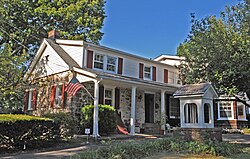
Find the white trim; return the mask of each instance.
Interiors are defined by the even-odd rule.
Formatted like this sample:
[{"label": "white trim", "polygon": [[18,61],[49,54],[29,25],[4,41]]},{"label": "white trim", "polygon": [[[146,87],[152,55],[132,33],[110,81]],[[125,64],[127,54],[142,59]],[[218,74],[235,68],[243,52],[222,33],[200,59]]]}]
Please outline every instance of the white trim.
[{"label": "white trim", "polygon": [[[218,119],[216,120],[234,120],[234,115],[233,102],[235,101],[218,101],[218,106],[217,104],[218,110]],[[222,117],[220,115],[220,102],[231,102],[231,113],[232,117],[226,117],[228,118]]]}]

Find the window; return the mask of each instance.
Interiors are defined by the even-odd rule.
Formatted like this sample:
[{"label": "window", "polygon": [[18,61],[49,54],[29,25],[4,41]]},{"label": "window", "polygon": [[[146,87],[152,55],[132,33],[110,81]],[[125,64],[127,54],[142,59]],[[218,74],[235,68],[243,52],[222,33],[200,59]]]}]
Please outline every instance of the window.
[{"label": "window", "polygon": [[204,123],[211,123],[211,108],[209,103],[205,103],[204,106]]},{"label": "window", "polygon": [[232,113],[233,109],[233,101],[220,101],[219,103],[220,107],[219,105],[220,118],[232,118],[233,116],[232,117],[233,111]]},{"label": "window", "polygon": [[107,70],[110,71],[115,72],[116,70],[116,58],[114,57],[107,56]]},{"label": "window", "polygon": [[145,66],[144,69],[144,77],[147,79],[151,79],[151,67]]},{"label": "window", "polygon": [[104,56],[99,54],[95,54],[94,61],[94,68],[101,69],[105,68],[104,67]]},{"label": "window", "polygon": [[33,96],[33,91],[29,91],[29,95],[28,104],[28,110],[32,110],[33,108],[33,104],[34,103],[33,99],[34,101]]},{"label": "window", "polygon": [[105,89],[105,95],[104,104],[108,105],[112,105],[112,99],[113,95],[112,94],[112,90],[110,89]]},{"label": "window", "polygon": [[245,105],[243,103],[239,102],[237,102],[238,112],[238,118],[241,119],[245,119]]},{"label": "window", "polygon": [[168,74],[168,83],[174,84],[174,72],[169,71]]},{"label": "window", "polygon": [[185,104],[184,109],[185,123],[198,123],[198,116],[197,109],[197,105],[193,103],[187,103],[189,104]]},{"label": "window", "polygon": [[56,85],[55,99],[54,101],[56,106],[61,106],[62,104],[62,85],[58,85],[57,87]]},{"label": "window", "polygon": [[117,63],[117,59],[118,58],[109,56],[98,54],[96,53],[94,57],[94,68],[104,70],[106,70],[110,72],[116,72]]},{"label": "window", "polygon": [[176,119],[180,118],[180,104],[179,99],[175,99],[175,98],[171,96],[169,102],[170,109],[169,107],[170,114],[170,118],[178,118]]}]

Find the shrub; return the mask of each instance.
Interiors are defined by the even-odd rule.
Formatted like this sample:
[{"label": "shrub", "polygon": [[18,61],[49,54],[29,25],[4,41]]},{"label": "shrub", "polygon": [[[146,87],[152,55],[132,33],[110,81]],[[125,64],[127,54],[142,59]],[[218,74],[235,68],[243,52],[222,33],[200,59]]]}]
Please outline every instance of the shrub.
[{"label": "shrub", "polygon": [[107,144],[104,146],[98,148],[98,149],[87,150],[70,158],[92,159],[99,158],[111,159],[112,158],[127,159],[134,158],[134,159],[147,157],[164,151],[185,152],[198,154],[202,154],[221,155],[226,156],[238,153],[241,149],[235,145],[225,142],[207,141],[203,143],[197,141],[193,141],[189,142],[173,138],[166,138],[162,139],[152,140],[139,141],[127,142],[123,143],[121,142],[113,144]]},{"label": "shrub", "polygon": [[51,113],[45,114],[42,116],[48,118],[53,119],[54,123],[59,125],[60,133],[60,137],[64,139],[71,139],[75,133],[76,134],[78,132],[78,128],[79,124],[78,123],[73,117],[70,113],[58,112],[60,113]]},{"label": "shrub", "polygon": [[59,126],[56,124],[50,119],[46,118],[42,118],[25,115],[19,115],[1,114],[0,117],[0,148],[5,150],[14,149],[23,149],[23,148],[25,144],[27,148],[34,148],[44,146],[50,144],[50,141],[56,141],[60,140],[59,131]]},{"label": "shrub", "polygon": [[[99,120],[98,124],[99,128],[99,132],[102,134],[108,134],[115,131],[116,127],[116,123],[115,110],[112,106],[108,105],[99,105]],[[82,112],[82,116],[81,123],[84,128],[91,128],[91,132],[92,131],[93,123],[93,114],[94,106],[92,105],[87,105],[89,106],[84,106],[81,111]]]}]

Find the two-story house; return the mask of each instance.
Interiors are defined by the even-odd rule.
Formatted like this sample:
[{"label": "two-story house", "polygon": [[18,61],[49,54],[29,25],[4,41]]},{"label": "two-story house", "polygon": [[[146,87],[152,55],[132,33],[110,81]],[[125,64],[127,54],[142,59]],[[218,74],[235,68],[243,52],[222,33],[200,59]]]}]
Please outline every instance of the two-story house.
[{"label": "two-story house", "polygon": [[[76,40],[68,40],[56,39],[56,31],[50,31],[48,39],[44,39],[32,62],[25,76],[25,80],[30,84],[27,90],[26,97],[25,111],[35,115],[40,115],[47,112],[70,111],[75,115],[79,114],[80,109],[83,105],[90,104],[94,104],[95,116],[93,131],[94,135],[98,135],[98,104],[109,104],[115,107],[120,115],[123,122],[130,127],[130,134],[137,132],[151,132],[165,129],[165,123],[166,115],[175,120],[179,118],[179,106],[177,100],[171,97],[172,95],[180,85],[178,78],[178,67],[149,59],[106,47]],[[75,76],[86,88],[77,92],[75,96],[68,96],[65,91],[65,87],[69,81]]]},{"label": "two-story house", "polygon": [[[54,30],[49,33],[48,39],[44,39],[40,46],[25,75],[24,79],[28,84],[25,99],[25,112],[35,115],[40,115],[50,112],[70,112],[78,118],[80,109],[85,105],[94,104],[94,118],[93,135],[98,136],[98,104],[108,104],[115,107],[121,118],[124,124],[130,128],[130,134],[133,135],[137,132],[154,133],[158,133],[165,130],[166,121],[172,125],[179,125],[181,113],[180,110],[180,100],[173,97],[174,92],[181,87],[178,65],[186,59],[175,56],[162,55],[152,60],[132,54],[103,46],[97,45],[79,40],[63,40],[58,37],[58,33]],[[220,97],[213,101],[219,104],[213,104],[213,112],[214,126],[232,127],[235,128],[246,125],[246,115],[245,106],[231,99],[224,100]],[[78,91],[75,96],[70,96],[65,92],[65,88],[69,82],[74,76],[83,84],[85,88]],[[206,120],[198,118],[194,121],[198,123]],[[207,110],[202,108],[201,110]]]}]

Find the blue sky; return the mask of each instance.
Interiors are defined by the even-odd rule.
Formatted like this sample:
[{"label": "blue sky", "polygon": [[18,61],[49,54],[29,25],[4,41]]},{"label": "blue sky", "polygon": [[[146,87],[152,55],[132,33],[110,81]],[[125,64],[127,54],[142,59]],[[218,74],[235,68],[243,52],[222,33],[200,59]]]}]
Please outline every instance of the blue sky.
[{"label": "blue sky", "polygon": [[154,58],[161,54],[176,54],[176,50],[180,43],[182,43],[186,38],[190,30],[190,13],[195,13],[196,17],[199,19],[209,15],[214,15],[219,16],[220,11],[224,10],[226,5],[238,4],[238,0],[106,0],[106,17],[102,31],[105,33],[99,44],[109,47],[124,51],[149,58]]}]

